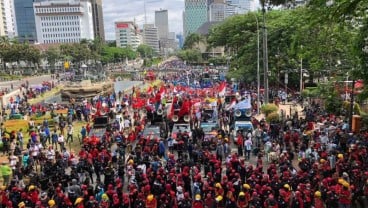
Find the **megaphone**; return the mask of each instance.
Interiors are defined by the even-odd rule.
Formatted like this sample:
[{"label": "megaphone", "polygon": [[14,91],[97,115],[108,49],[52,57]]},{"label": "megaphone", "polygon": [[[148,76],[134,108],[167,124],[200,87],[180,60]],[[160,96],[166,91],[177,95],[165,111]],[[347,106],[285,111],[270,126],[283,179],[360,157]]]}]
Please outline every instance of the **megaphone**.
[{"label": "megaphone", "polygon": [[242,116],[240,115],[242,114],[240,110],[236,110],[235,112],[235,116],[238,117]]},{"label": "megaphone", "polygon": [[162,115],[163,114],[163,110],[162,109],[158,109],[156,113],[158,114],[156,115]]},{"label": "megaphone", "polygon": [[190,120],[190,116],[189,115],[185,115],[184,117],[184,121],[187,122],[191,121]]},{"label": "megaphone", "polygon": [[178,115],[174,115],[172,119],[174,121],[172,122],[177,122],[179,120],[179,116]]},{"label": "megaphone", "polygon": [[247,117],[251,117],[252,113],[250,109],[249,109],[247,110],[246,110],[245,114]]}]

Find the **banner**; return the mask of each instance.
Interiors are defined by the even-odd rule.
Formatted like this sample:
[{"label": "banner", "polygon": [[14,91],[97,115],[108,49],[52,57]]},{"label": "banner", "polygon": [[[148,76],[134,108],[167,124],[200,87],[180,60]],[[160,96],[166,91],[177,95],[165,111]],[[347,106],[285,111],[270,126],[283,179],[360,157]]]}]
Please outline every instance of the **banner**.
[{"label": "banner", "polygon": [[248,95],[248,97],[241,101],[233,107],[236,109],[247,109],[251,108],[251,99]]}]

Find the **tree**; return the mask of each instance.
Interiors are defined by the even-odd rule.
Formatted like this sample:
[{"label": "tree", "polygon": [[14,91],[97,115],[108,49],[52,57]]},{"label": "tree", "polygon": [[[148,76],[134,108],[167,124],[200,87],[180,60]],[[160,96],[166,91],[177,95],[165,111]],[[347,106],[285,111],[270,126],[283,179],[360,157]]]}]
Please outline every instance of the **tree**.
[{"label": "tree", "polygon": [[188,35],[185,39],[184,46],[183,44],[183,49],[194,49],[194,48],[199,46],[200,42],[204,42],[205,41],[205,37],[199,34],[195,33],[192,33]]},{"label": "tree", "polygon": [[188,50],[183,50],[178,53],[178,57],[185,61],[187,61],[189,63],[200,63],[202,60],[202,56],[200,51],[199,50],[191,49],[186,49]]},{"label": "tree", "polygon": [[155,53],[152,47],[144,44],[142,44],[138,46],[137,51],[139,54],[141,58],[152,58],[155,54]]},{"label": "tree", "polygon": [[49,65],[50,65],[52,70],[55,70],[55,66],[58,61],[60,61],[61,57],[60,51],[59,48],[55,47],[51,47],[49,48],[48,49],[48,50],[44,52],[43,56],[47,61]]},{"label": "tree", "polygon": [[3,68],[5,71],[6,67],[6,64],[5,57],[8,52],[8,51],[10,48],[10,41],[8,37],[6,36],[1,36],[0,39],[0,57],[3,64]]}]

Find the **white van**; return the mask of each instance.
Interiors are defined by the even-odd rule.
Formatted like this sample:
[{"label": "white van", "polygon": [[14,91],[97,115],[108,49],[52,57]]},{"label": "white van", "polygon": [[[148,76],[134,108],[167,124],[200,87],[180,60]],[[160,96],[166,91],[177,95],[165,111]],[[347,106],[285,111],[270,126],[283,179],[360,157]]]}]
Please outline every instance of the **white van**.
[{"label": "white van", "polygon": [[244,134],[248,132],[248,130],[251,130],[253,132],[254,129],[253,124],[249,121],[235,121],[234,124],[231,129],[232,129],[232,131],[231,135],[233,138],[234,142],[237,142],[237,132],[240,130],[242,130]]}]

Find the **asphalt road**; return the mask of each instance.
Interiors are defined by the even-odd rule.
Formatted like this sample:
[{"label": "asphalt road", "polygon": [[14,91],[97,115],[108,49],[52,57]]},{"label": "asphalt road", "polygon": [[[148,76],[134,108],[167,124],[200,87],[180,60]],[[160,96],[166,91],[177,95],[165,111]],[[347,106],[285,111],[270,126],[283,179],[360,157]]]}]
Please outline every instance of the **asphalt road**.
[{"label": "asphalt road", "polygon": [[[41,82],[48,81],[52,81],[51,76],[52,75],[42,75],[38,76],[35,76],[23,78],[21,80],[17,80],[0,82],[0,89],[10,88],[12,83],[13,85],[13,89],[18,89],[21,85],[26,83],[26,81],[28,81],[30,86],[35,85],[39,85],[43,83]],[[55,81],[56,83],[56,80],[52,80]]]}]

